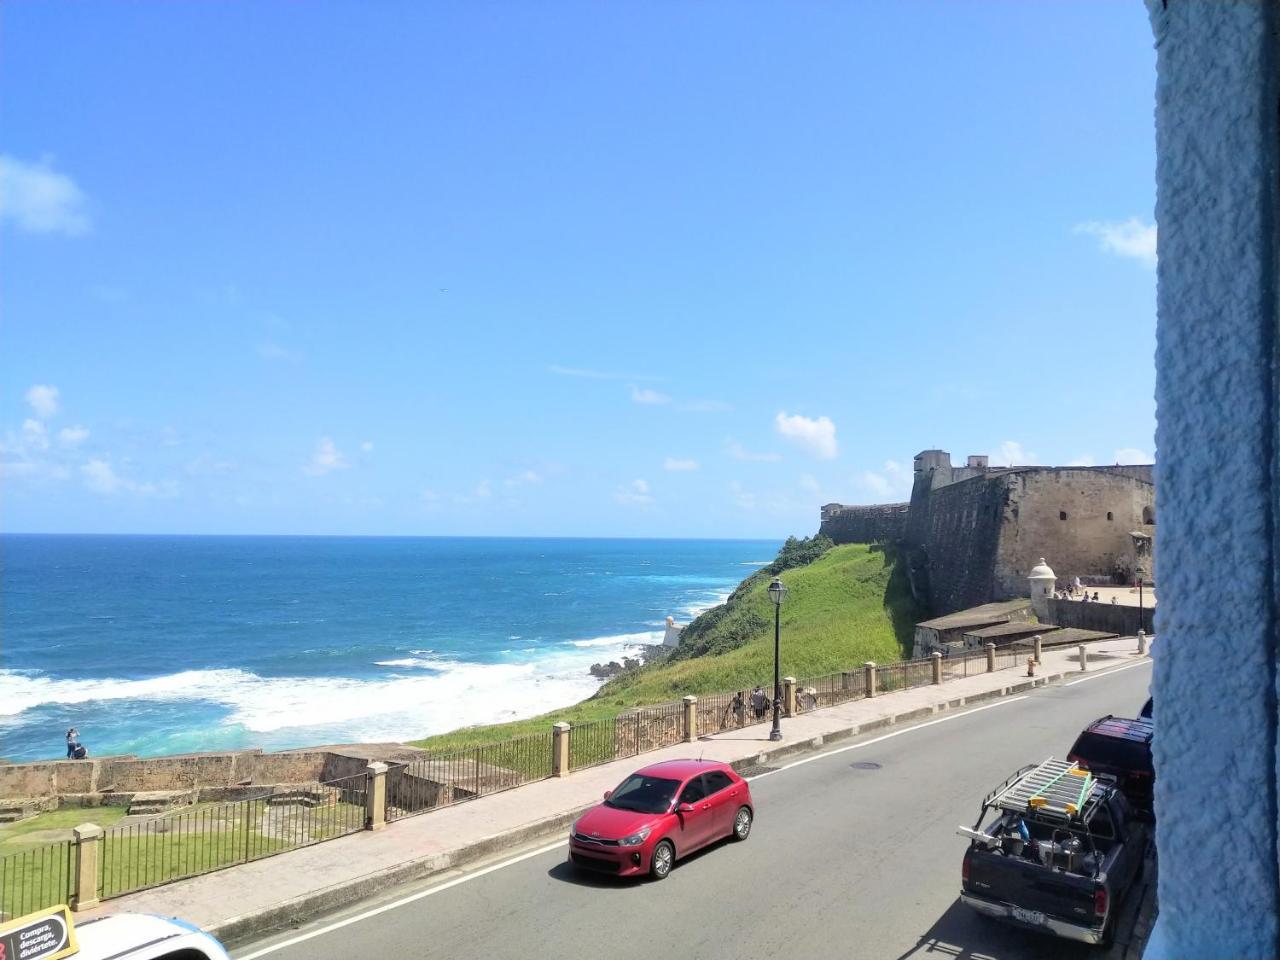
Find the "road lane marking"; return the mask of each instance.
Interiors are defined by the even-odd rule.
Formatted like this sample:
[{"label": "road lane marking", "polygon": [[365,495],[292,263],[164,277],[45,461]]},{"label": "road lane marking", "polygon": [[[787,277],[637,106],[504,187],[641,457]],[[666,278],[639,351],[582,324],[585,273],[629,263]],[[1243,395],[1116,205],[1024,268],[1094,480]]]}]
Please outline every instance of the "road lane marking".
[{"label": "road lane marking", "polygon": [[845,746],[794,761],[779,768],[744,778],[750,782],[803,765],[853,750],[863,748],[901,735],[1012,703],[1028,699],[1027,694],[1015,697],[1008,697],[994,703],[953,714],[891,732],[869,740]]},{"label": "road lane marking", "polygon": [[[317,929],[236,957],[235,960],[253,960],[418,901],[488,874],[553,851],[565,849],[567,841],[562,839],[500,862],[465,874],[448,881]],[[871,746],[889,739],[942,723],[956,720],[1009,704],[1029,699],[1028,695],[1001,698],[997,702],[957,712],[949,712],[945,716],[890,732],[874,738],[799,759],[776,769],[745,778],[752,781],[846,752]],[[1140,661],[1064,684],[1068,686],[1144,664]]]},{"label": "road lane marking", "polygon": [[412,903],[466,882],[537,856],[559,849],[564,849],[567,841],[562,839],[556,842],[474,871],[398,900],[330,924],[318,929],[260,949],[248,954],[238,955],[234,960],[251,960],[306,941],[355,923]]},{"label": "road lane marking", "polygon": [[1066,682],[1062,686],[1072,686],[1090,680],[1096,679],[1139,666],[1150,665],[1153,661],[1148,660],[1144,661],[1140,661],[1112,668],[1078,679]]}]

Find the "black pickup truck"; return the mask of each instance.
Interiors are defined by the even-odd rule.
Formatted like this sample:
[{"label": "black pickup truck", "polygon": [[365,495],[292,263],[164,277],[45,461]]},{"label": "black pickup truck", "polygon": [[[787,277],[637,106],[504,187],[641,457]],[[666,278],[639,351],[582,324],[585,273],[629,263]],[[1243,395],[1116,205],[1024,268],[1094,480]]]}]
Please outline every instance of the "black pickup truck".
[{"label": "black pickup truck", "polygon": [[983,914],[1026,929],[1092,944],[1109,944],[1114,932],[1114,919],[1120,902],[1140,877],[1149,835],[1149,825],[1137,818],[1112,779],[1095,776],[1071,763],[1051,759],[1021,769],[984,798],[981,815],[972,828],[960,827],[959,832],[971,840],[962,864],[962,902]]}]

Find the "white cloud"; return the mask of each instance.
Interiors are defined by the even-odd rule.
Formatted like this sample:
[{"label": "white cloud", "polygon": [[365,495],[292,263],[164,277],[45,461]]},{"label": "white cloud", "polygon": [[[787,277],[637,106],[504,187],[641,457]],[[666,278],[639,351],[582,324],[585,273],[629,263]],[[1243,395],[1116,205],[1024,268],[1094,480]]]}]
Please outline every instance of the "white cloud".
[{"label": "white cloud", "polygon": [[91,227],[82,191],[70,177],[52,170],[47,162],[30,164],[7,155],[0,155],[0,222],[10,221],[23,231],[34,233],[54,233],[75,236],[87,233]]},{"label": "white cloud", "polygon": [[639,388],[632,384],[631,389],[631,399],[636,403],[650,405],[659,405],[666,404],[671,402],[671,396],[646,388]]},{"label": "white cloud", "polygon": [[836,425],[827,417],[810,418],[799,415],[788,416],[785,412],[779,412],[775,419],[775,427],[780,435],[796,443],[818,459],[834,459],[837,455]]},{"label": "white cloud", "polygon": [[859,484],[876,498],[887,500],[906,496],[910,493],[913,481],[913,474],[907,470],[898,461],[886,460],[881,471],[864,471],[858,479]]},{"label": "white cloud", "polygon": [[780,455],[775,452],[756,452],[747,450],[743,445],[735,440],[730,439],[726,443],[726,452],[735,459],[743,461],[756,462],[772,462],[780,460]]},{"label": "white cloud", "polygon": [[56,415],[59,407],[59,390],[56,386],[37,384],[29,388],[25,395],[26,401],[30,406],[37,417],[43,420],[48,420]]},{"label": "white cloud", "polygon": [[700,465],[695,459],[683,459],[666,457],[663,465],[665,470],[673,472],[695,471],[699,469]]},{"label": "white cloud", "polygon": [[58,439],[60,444],[67,447],[75,446],[81,443],[90,436],[90,431],[85,427],[81,425],[62,428],[58,433]]},{"label": "white cloud", "polygon": [[1155,224],[1146,223],[1134,217],[1126,221],[1107,222],[1091,221],[1079,224],[1075,228],[1075,232],[1096,236],[1103,251],[1124,257],[1135,259],[1148,266],[1154,267],[1157,260],[1157,229]]},{"label": "white cloud", "polygon": [[1120,448],[1115,451],[1115,457],[1116,463],[1124,465],[1146,464],[1150,464],[1154,463],[1154,457],[1145,451],[1138,448]]},{"label": "white cloud", "polygon": [[361,451],[365,453],[369,453],[373,452],[374,448],[374,443],[371,441],[366,440],[360,444]]},{"label": "white cloud", "polygon": [[744,510],[754,510],[758,505],[758,499],[755,494],[745,491],[741,484],[734,480],[730,485],[730,491],[735,505]]},{"label": "white cloud", "polygon": [[86,486],[93,491],[106,494],[114,494],[122,488],[122,481],[108,462],[100,459],[92,459],[81,466],[81,472],[85,479]]},{"label": "white cloud", "polygon": [[540,474],[531,469],[527,469],[516,475],[508,478],[504,481],[505,485],[510,488],[525,485],[534,485],[542,482],[543,478]]},{"label": "white cloud", "polygon": [[310,461],[302,468],[304,473],[315,476],[325,475],[335,470],[348,468],[350,463],[329,437],[321,437]]},{"label": "white cloud", "polygon": [[1007,440],[1001,443],[999,456],[1001,464],[1009,466],[1031,465],[1038,463],[1039,458],[1036,453],[1027,451],[1016,441]]},{"label": "white cloud", "polygon": [[1073,467],[1090,467],[1095,465],[1095,460],[1091,454],[1084,454],[1070,461],[1066,466]]},{"label": "white cloud", "polygon": [[46,450],[49,445],[47,429],[44,423],[27,417],[22,424],[22,441],[25,448],[39,450]]},{"label": "white cloud", "polygon": [[614,498],[618,503],[626,505],[647,505],[653,502],[648,483],[642,479],[635,479],[631,483],[620,486],[614,494]]},{"label": "white cloud", "polygon": [[178,485],[172,481],[163,481],[159,483],[145,482],[138,482],[118,474],[109,462],[103,459],[93,458],[82,465],[80,471],[84,479],[86,487],[92,491],[108,495],[124,492],[146,497],[156,496],[165,497],[173,497],[178,495]]}]

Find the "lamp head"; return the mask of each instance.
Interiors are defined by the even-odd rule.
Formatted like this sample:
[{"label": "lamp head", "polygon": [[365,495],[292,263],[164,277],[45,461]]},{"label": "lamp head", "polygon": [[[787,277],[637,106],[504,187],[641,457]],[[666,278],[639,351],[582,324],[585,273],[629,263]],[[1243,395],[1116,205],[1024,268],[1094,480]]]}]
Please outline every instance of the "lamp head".
[{"label": "lamp head", "polygon": [[768,593],[772,601],[776,606],[781,604],[787,592],[787,588],[784,586],[779,577],[775,577],[768,588]]}]

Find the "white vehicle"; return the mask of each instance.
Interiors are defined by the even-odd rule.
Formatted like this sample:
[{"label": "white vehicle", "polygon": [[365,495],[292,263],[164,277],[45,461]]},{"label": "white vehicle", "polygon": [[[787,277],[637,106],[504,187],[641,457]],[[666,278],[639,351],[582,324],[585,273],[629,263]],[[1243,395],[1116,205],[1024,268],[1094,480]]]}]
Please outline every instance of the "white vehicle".
[{"label": "white vehicle", "polygon": [[67,960],[187,960],[229,960],[228,954],[216,939],[193,925],[178,919],[142,914],[116,914],[75,924],[75,936],[79,950]]}]

